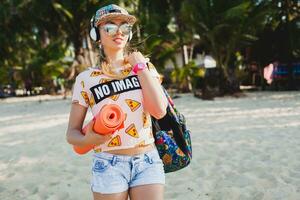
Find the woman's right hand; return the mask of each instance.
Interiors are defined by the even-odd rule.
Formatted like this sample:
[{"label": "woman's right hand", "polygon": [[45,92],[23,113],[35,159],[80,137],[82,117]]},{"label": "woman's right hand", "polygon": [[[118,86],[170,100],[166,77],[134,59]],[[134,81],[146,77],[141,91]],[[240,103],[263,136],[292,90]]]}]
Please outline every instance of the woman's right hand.
[{"label": "woman's right hand", "polygon": [[96,146],[104,143],[108,141],[112,138],[112,134],[108,134],[104,135],[95,133],[93,130],[94,121],[93,121],[87,125],[87,130],[83,141],[85,146],[86,145],[94,145]]}]

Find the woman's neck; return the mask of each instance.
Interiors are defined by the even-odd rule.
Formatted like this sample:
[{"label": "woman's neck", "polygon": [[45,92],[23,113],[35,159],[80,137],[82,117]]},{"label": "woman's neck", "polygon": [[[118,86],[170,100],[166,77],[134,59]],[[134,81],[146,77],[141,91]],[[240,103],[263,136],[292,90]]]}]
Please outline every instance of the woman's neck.
[{"label": "woman's neck", "polygon": [[107,58],[108,63],[109,63],[112,68],[118,68],[122,66],[123,66],[124,62],[124,59],[123,50],[114,51],[110,50],[105,50],[105,54]]}]

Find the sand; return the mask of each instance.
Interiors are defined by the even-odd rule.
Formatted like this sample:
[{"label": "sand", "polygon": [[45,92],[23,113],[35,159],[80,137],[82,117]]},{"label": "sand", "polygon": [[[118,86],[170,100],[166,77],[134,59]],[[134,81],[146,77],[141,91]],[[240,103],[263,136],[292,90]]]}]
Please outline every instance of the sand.
[{"label": "sand", "polygon": [[[183,95],[175,101],[177,107],[187,118],[188,126],[192,132],[193,152],[193,159],[191,165],[178,172],[167,174],[166,178],[165,199],[170,200],[293,200],[300,200],[300,92],[256,92],[254,93],[246,93],[247,97],[239,98],[226,97],[222,98],[217,98],[213,101],[205,101],[195,98],[190,94]],[[38,96],[26,98],[11,98],[0,101],[0,200],[7,200],[51,200],[88,200],[92,199],[89,183],[92,154],[81,156],[75,154],[65,139],[65,135],[70,107],[70,97],[65,100],[58,96]],[[92,117],[88,114],[87,121]]]}]

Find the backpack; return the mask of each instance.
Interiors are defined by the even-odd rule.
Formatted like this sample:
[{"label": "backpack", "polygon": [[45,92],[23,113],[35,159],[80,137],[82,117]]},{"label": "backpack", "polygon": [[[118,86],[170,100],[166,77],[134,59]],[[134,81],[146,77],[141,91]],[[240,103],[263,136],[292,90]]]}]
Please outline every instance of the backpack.
[{"label": "backpack", "polygon": [[175,107],[174,103],[167,91],[163,87],[163,90],[168,100],[167,112],[165,116],[158,120],[152,117],[152,128],[156,146],[161,159],[162,159],[164,165],[164,169],[165,173],[173,172],[181,169],[187,166],[190,162],[192,158],[192,148],[190,135],[190,131],[187,129],[184,115],[178,112],[178,111]]}]

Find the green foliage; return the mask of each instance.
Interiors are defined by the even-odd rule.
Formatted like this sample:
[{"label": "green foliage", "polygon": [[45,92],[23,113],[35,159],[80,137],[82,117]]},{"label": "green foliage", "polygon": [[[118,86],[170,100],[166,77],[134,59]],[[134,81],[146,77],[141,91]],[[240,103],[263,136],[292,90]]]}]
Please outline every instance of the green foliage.
[{"label": "green foliage", "polygon": [[138,4],[138,9],[134,10],[134,15],[136,15],[139,20],[137,25],[140,29],[141,38],[143,43],[144,48],[143,51],[145,54],[150,56],[152,62],[161,70],[165,64],[169,60],[175,60],[174,56],[178,48],[178,36],[174,33],[169,30],[168,26],[172,19],[173,13],[171,9],[171,5],[170,1],[164,0],[156,0],[152,1],[140,0]]},{"label": "green foliage", "polygon": [[[103,1],[93,0],[63,0],[41,1],[20,0],[16,1],[2,0],[0,6],[0,84],[10,84],[21,86],[29,78],[35,86],[51,86],[50,82],[57,79],[63,84],[71,72],[70,66],[74,66],[72,61],[79,63],[76,69],[84,66],[79,59],[84,48],[84,42],[88,32],[90,18],[100,6],[114,3],[124,6],[140,20],[134,28],[135,38],[133,43],[145,53],[159,70],[163,70],[167,61],[171,60],[175,67],[172,76],[175,82],[182,87],[186,86],[190,78],[193,85],[195,80],[204,77],[204,69],[198,69],[192,61],[181,67],[176,63],[175,54],[182,53],[184,45],[196,47],[212,55],[217,61],[217,65],[224,70],[225,76],[231,76],[225,72],[235,66],[235,52],[241,52],[246,48],[254,49],[257,54],[252,57],[264,64],[277,54],[286,60],[292,60],[300,57],[300,47],[299,12],[297,0],[286,1],[280,0],[273,1],[269,0],[265,1],[241,0],[232,1],[216,0],[137,0],[107,0]],[[200,40],[193,39],[195,34],[200,35]],[[71,58],[67,62],[66,57]]]},{"label": "green foliage", "polygon": [[[255,36],[256,30],[256,24],[261,23],[262,19],[257,16],[260,13],[254,12],[254,5],[252,1],[234,1],[228,2],[220,0],[209,1],[203,0],[201,1],[192,1],[194,2],[190,7],[193,13],[190,17],[191,25],[195,27],[197,33],[202,37],[202,41],[205,45],[210,53],[217,59],[217,63],[219,67],[227,68],[231,57],[233,56],[234,52],[240,48],[245,44],[257,39]],[[256,17],[256,21],[252,21],[253,17]]]},{"label": "green foliage", "polygon": [[[16,2],[4,0],[0,7],[0,29],[5,31],[0,31],[0,37],[1,41],[0,48],[0,63],[1,71],[8,71],[8,73],[3,73],[0,77],[0,84],[9,83],[13,85],[24,85],[25,80],[30,80],[36,86],[46,86],[51,87],[51,76],[60,77],[67,77],[65,73],[69,67],[71,63],[64,60],[68,49],[73,46],[75,51],[75,59],[82,47],[82,40],[87,32],[90,18],[98,7],[98,1],[93,0],[85,1],[73,1],[69,0],[57,1],[29,1],[21,0]],[[102,1],[103,4],[109,1]]]},{"label": "green foliage", "polygon": [[189,82],[188,78],[189,79],[191,79],[191,83],[194,85],[196,84],[196,80],[200,79],[198,78],[203,78],[204,76],[203,67],[202,69],[196,66],[195,63],[196,62],[191,61],[186,65],[180,68],[175,68],[172,72],[171,74],[172,80],[175,83],[179,86],[179,88],[184,90],[187,86]]}]

